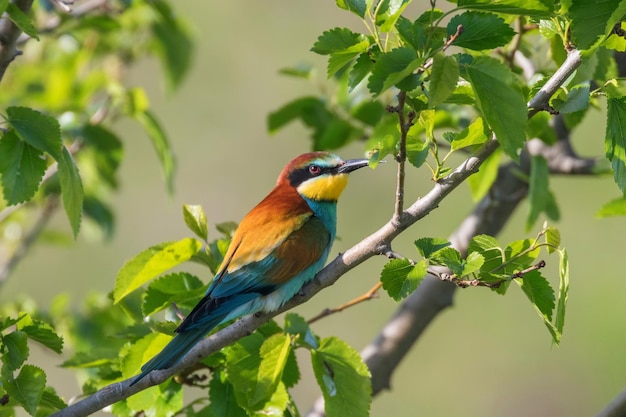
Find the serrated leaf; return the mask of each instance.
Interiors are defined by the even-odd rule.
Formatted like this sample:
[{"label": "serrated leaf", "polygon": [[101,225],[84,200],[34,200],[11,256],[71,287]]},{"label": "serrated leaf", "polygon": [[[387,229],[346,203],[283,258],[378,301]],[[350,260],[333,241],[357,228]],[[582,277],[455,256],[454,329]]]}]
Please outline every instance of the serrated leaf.
[{"label": "serrated leaf", "polygon": [[252,402],[254,404],[261,402],[267,402],[273,395],[282,379],[284,367],[285,367],[289,356],[291,352],[291,339],[289,335],[285,334],[274,334],[264,341],[260,348],[260,352],[261,361],[258,368],[257,387]]},{"label": "serrated leaf", "polygon": [[2,348],[3,352],[2,357],[2,363],[12,371],[19,369],[23,364],[29,355],[29,350],[27,342],[27,337],[26,333],[18,330],[0,337],[0,341],[2,342]]},{"label": "serrated leaf", "polygon": [[294,349],[292,349],[289,354],[287,361],[283,370],[282,381],[286,388],[291,388],[297,384],[300,379],[300,372],[297,360]]},{"label": "serrated leaf", "polygon": [[468,246],[468,254],[477,253],[482,255],[484,261],[481,267],[481,272],[492,272],[499,268],[502,264],[504,259],[504,252],[500,247],[498,242],[494,237],[487,235],[477,235],[472,238]]},{"label": "serrated leaf", "polygon": [[594,45],[601,36],[608,35],[616,23],[620,22],[626,11],[626,2],[619,0],[597,0],[592,2],[585,0],[573,0],[568,12],[571,19],[571,31],[572,39],[578,49],[584,50],[589,48]]},{"label": "serrated leaf", "polygon": [[614,179],[621,191],[626,194],[626,97],[612,98],[608,99],[607,114],[607,122],[605,144],[605,150],[606,156],[611,163],[613,170]]},{"label": "serrated leaf", "polygon": [[46,163],[45,158],[41,151],[19,139],[14,130],[10,130],[5,132],[0,140],[0,171],[3,195],[9,205],[19,204],[19,203],[30,200],[38,189],[42,178],[46,169]]},{"label": "serrated leaf", "polygon": [[558,344],[560,341],[560,337],[563,331],[565,320],[565,313],[568,299],[569,287],[569,266],[568,253],[564,248],[558,251],[560,256],[559,271],[559,293],[555,317],[555,322],[554,326],[559,337],[555,338],[554,342]]},{"label": "serrated leaf", "polygon": [[114,291],[114,303],[118,303],[122,299],[145,283],[175,266],[188,260],[196,253],[200,250],[202,245],[200,241],[191,238],[187,238],[174,242],[166,242],[155,245],[147,249],[136,256],[125,264],[118,273]]},{"label": "serrated leaf", "polygon": [[477,98],[485,120],[495,133],[505,153],[515,160],[519,159],[518,150],[522,148],[525,141],[525,132],[527,117],[527,111],[525,98],[521,91],[517,88],[513,74],[510,69],[500,62],[490,57],[476,57],[470,65],[464,64],[465,76],[470,82]]},{"label": "serrated leaf", "polygon": [[63,147],[57,160],[58,164],[58,173],[61,189],[62,199],[65,211],[73,232],[75,238],[79,232],[83,207],[83,203],[84,197],[82,181],[76,165],[73,158],[67,149]]},{"label": "serrated leaf", "polygon": [[160,16],[152,25],[153,38],[157,56],[160,57],[163,66],[165,70],[167,84],[170,90],[173,90],[180,86],[191,65],[192,60],[193,46],[192,36],[179,19],[174,18],[175,15],[167,3],[163,1],[156,1],[152,3],[155,10],[157,10]]},{"label": "serrated leaf", "polygon": [[[414,133],[415,130],[422,132],[421,126],[415,124],[409,128],[406,141],[406,146],[407,160],[414,166],[418,168],[425,162],[429,154],[429,143],[422,139],[421,134]],[[415,129],[416,126],[419,126],[419,129]]]},{"label": "serrated leaf", "polygon": [[170,194],[173,193],[174,188],[175,160],[168,138],[165,131],[152,113],[147,110],[135,115],[135,119],[142,125],[152,144],[158,156],[166,183],[167,189]]},{"label": "serrated leaf", "polygon": [[339,8],[350,11],[351,12],[362,18],[364,18],[368,8],[372,5],[372,0],[336,0],[336,3]]},{"label": "serrated leaf", "polygon": [[483,123],[483,119],[479,117],[466,128],[454,136],[453,140],[451,142],[451,150],[457,150],[471,146],[479,145],[487,141],[488,137],[487,136],[485,127]]},{"label": "serrated leaf", "polygon": [[29,338],[40,343],[50,349],[59,354],[62,353],[63,347],[63,338],[57,334],[49,324],[39,321],[33,321],[33,325],[28,325],[20,328]]},{"label": "serrated leaf", "polygon": [[526,223],[526,231],[530,230],[533,226],[538,218],[540,213],[545,212],[548,217],[552,220],[558,220],[559,216],[559,212],[553,195],[548,186],[549,172],[546,160],[541,156],[533,156],[531,160],[531,172],[528,197],[530,208]]},{"label": "serrated leaf", "polygon": [[35,148],[48,153],[56,159],[61,158],[62,143],[59,123],[55,118],[42,114],[42,113],[27,107],[9,107],[6,109],[7,115],[7,121],[15,130],[18,137]]},{"label": "serrated leaf", "polygon": [[457,31],[459,25],[463,26],[463,31],[456,37],[452,43],[453,45],[473,50],[480,50],[493,49],[505,45],[510,42],[516,32],[500,17],[495,14],[471,11],[467,11],[452,18],[447,26],[447,31],[448,37],[453,36]]},{"label": "serrated leaf", "polygon": [[487,193],[497,178],[500,159],[501,161],[502,151],[498,147],[481,165],[478,172],[470,176],[467,182],[469,186],[473,201],[476,202],[483,198]]},{"label": "serrated leaf", "polygon": [[535,241],[530,239],[522,239],[511,242],[507,245],[504,251],[505,255],[506,263],[504,270],[507,274],[511,274],[527,268],[535,261],[540,253],[541,248],[537,246],[532,250],[529,249],[534,245]]},{"label": "serrated leaf", "polygon": [[44,389],[40,403],[40,407],[46,407],[51,408],[55,410],[59,410],[63,408],[67,407],[67,404],[61,399],[53,388],[48,386]]},{"label": "serrated leaf", "polygon": [[431,264],[445,266],[451,270],[454,275],[461,277],[463,273],[464,262],[459,251],[453,248],[448,246],[441,249],[435,252],[430,256],[429,260]]},{"label": "serrated leaf", "polygon": [[478,272],[481,268],[484,263],[485,259],[482,254],[476,252],[472,252],[463,260],[462,265],[462,270],[460,276],[466,276]]},{"label": "serrated leaf", "polygon": [[200,279],[193,275],[183,272],[164,275],[152,281],[146,290],[143,298],[142,311],[146,317],[170,306],[174,303],[180,307],[193,307],[197,302],[205,293],[205,286]]},{"label": "serrated leaf", "polygon": [[384,288],[387,292],[395,301],[399,301],[405,298],[416,289],[427,274],[427,263],[424,259],[414,265],[408,259],[392,259],[383,268],[380,279]]},{"label": "serrated leaf", "polygon": [[3,388],[11,398],[23,407],[30,415],[34,416],[40,403],[46,383],[46,373],[41,369],[32,365],[26,364],[20,368],[19,376],[15,377],[8,367],[2,367]]},{"label": "serrated leaf", "polygon": [[25,14],[13,3],[9,3],[6,8],[6,12],[11,21],[22,31],[28,35],[32,38],[39,40],[37,30],[29,16]]},{"label": "serrated leaf", "polygon": [[203,240],[206,241],[208,237],[208,228],[207,219],[201,205],[193,205],[183,204],[183,215],[185,223],[190,230]]},{"label": "serrated leaf", "polygon": [[374,65],[374,61],[370,57],[368,53],[361,53],[358,57],[349,73],[348,80],[348,86],[350,92],[370,73]]},{"label": "serrated leaf", "polygon": [[395,153],[400,137],[400,135],[397,123],[397,118],[389,117],[392,115],[386,115],[374,129],[368,140],[366,147],[367,152],[370,156],[370,167],[375,168],[377,163],[381,161],[387,155]]},{"label": "serrated leaf", "polygon": [[557,250],[560,246],[561,242],[561,237],[560,232],[555,226],[551,226],[546,229],[546,242],[549,246],[547,248],[548,253],[550,254]]},{"label": "serrated leaf", "polygon": [[603,218],[613,216],[626,216],[626,198],[618,198],[613,200],[612,200],[602,206],[598,212],[594,215],[599,218]]},{"label": "serrated leaf", "polygon": [[531,302],[535,309],[542,319],[555,340],[557,339],[554,327],[552,324],[552,316],[555,306],[555,300],[554,291],[548,282],[537,270],[526,273],[523,278],[515,279],[521,287],[523,291]]},{"label": "serrated leaf", "polygon": [[506,14],[540,16],[549,16],[553,14],[554,6],[554,0],[472,0],[458,0],[457,4],[459,8],[488,11]]},{"label": "serrated leaf", "polygon": [[315,349],[319,348],[319,341],[317,336],[312,331],[309,325],[304,318],[297,314],[293,313],[287,313],[285,317],[284,332],[291,335],[299,335],[298,343],[302,343],[310,348]]},{"label": "serrated leaf", "polygon": [[353,32],[347,28],[335,28],[324,32],[321,36],[319,36],[311,51],[322,55],[329,55],[335,53],[347,53],[354,52],[356,54],[366,51],[369,46],[369,40],[365,35]]},{"label": "serrated leaf", "polygon": [[433,63],[430,78],[429,100],[428,103],[430,109],[442,103],[451,95],[455,88],[459,78],[459,66],[457,61],[452,57],[447,57],[440,52],[433,57]]},{"label": "serrated leaf", "polygon": [[438,251],[443,248],[450,246],[451,244],[448,240],[440,238],[421,238],[413,242],[420,253],[424,258],[431,258],[432,254]]},{"label": "serrated leaf", "polygon": [[336,337],[323,339],[320,348],[311,352],[313,369],[317,381],[322,391],[325,402],[325,412],[328,417],[368,417],[369,413],[372,391],[369,371],[357,351]]},{"label": "serrated leaf", "polygon": [[388,52],[379,54],[373,68],[368,84],[368,88],[372,94],[376,96],[397,84],[413,73],[423,62],[423,58],[418,58],[416,51],[408,47],[399,47]]}]

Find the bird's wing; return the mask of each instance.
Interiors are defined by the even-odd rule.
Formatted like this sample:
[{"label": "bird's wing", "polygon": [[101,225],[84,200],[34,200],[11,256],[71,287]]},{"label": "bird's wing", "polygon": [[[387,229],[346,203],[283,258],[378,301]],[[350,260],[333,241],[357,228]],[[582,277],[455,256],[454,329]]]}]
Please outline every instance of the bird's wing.
[{"label": "bird's wing", "polygon": [[260,227],[253,233],[243,233],[241,240],[233,241],[230,245],[235,245],[226,258],[220,272],[216,277],[207,292],[213,298],[227,297],[236,294],[252,292],[262,294],[268,294],[319,260],[325,253],[330,244],[330,234],[319,219],[311,214],[307,213],[298,217],[291,228],[286,228],[292,232],[280,232],[270,227]]}]

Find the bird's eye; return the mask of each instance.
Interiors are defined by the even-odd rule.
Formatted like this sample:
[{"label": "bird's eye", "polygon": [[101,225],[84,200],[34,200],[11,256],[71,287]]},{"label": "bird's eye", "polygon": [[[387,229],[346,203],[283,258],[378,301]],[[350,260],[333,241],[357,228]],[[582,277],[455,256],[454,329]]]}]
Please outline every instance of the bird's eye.
[{"label": "bird's eye", "polygon": [[316,165],[312,165],[310,166],[309,167],[309,173],[313,175],[318,175],[321,173],[321,169],[320,166]]}]

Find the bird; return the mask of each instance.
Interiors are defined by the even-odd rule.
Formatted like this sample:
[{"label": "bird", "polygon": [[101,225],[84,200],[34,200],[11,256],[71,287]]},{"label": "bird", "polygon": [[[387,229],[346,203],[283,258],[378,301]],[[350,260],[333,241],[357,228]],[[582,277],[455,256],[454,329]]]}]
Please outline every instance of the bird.
[{"label": "bird", "polygon": [[178,326],[175,330],[175,335],[163,350],[142,366],[141,373],[134,378],[130,385],[137,383],[153,370],[169,369],[178,363],[190,349],[218,325],[239,317],[256,313],[275,311],[288,301],[324,267],[336,234],[336,208],[338,199],[347,185],[349,173],[368,165],[368,159],[356,159],[344,160],[334,154],[326,152],[309,152],[301,155],[290,161],[281,172],[272,191],[244,217],[237,228],[222,262],[204,296]]}]

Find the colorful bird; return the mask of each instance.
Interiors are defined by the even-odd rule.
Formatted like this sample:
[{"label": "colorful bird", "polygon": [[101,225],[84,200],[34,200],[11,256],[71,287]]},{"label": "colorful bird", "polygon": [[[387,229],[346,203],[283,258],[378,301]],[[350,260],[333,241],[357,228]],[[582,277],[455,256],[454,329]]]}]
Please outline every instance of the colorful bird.
[{"label": "colorful bird", "polygon": [[177,334],[162,351],[144,365],[141,372],[130,384],[135,384],[153,370],[166,369],[173,366],[198,342],[216,326],[232,319],[258,312],[270,312],[276,310],[295,295],[325,264],[336,233],[336,202],[347,184],[349,173],[368,165],[368,159],[343,160],[337,156],[326,152],[314,152],[300,155],[287,164],[279,176],[275,187],[265,198],[244,217],[235,233],[222,263],[206,294],[175,330]]}]

